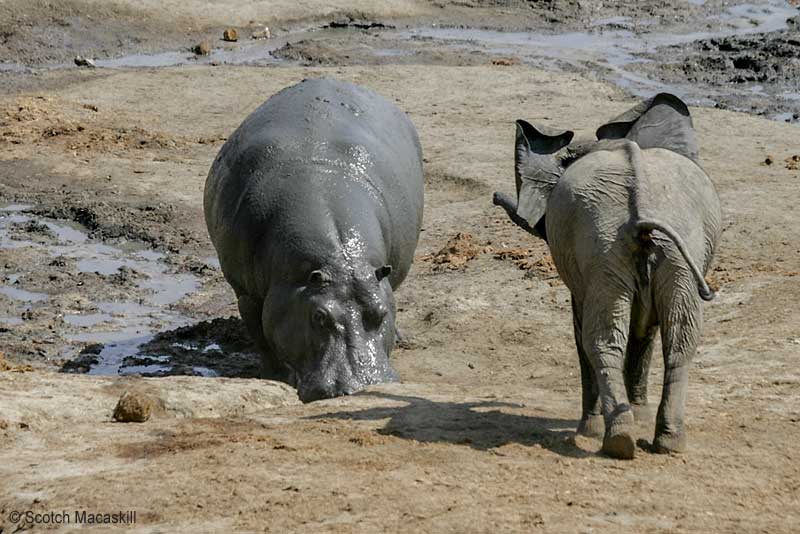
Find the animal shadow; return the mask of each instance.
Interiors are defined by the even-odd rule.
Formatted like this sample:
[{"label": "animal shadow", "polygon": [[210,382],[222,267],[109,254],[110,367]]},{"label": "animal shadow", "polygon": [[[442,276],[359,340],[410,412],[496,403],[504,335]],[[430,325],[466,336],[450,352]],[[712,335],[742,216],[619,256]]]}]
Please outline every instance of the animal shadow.
[{"label": "animal shadow", "polygon": [[499,408],[522,408],[519,404],[495,401],[463,402],[435,401],[419,397],[375,392],[362,394],[406,403],[398,407],[378,407],[361,410],[332,412],[309,417],[309,419],[333,419],[369,421],[388,419],[386,425],[375,432],[425,443],[447,443],[464,445],[483,451],[514,443],[529,446],[539,446],[563,456],[578,458],[594,456],[593,452],[585,451],[575,445],[574,436],[577,421],[572,420],[508,413]]}]

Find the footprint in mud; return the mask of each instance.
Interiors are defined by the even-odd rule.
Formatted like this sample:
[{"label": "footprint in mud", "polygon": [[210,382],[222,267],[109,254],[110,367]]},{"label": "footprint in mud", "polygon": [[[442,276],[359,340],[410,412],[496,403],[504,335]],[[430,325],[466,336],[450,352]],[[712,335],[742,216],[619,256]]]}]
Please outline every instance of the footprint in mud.
[{"label": "footprint in mud", "polygon": [[9,258],[5,268],[12,271],[0,278],[0,322],[6,329],[21,328],[26,319],[40,316],[64,343],[61,356],[67,358],[83,347],[77,358],[64,364],[63,371],[96,374],[139,374],[153,376],[184,374],[208,376],[258,376],[258,359],[254,348],[242,345],[241,339],[248,339],[237,320],[219,320],[187,327],[194,321],[175,309],[174,304],[200,288],[200,280],[195,274],[174,271],[166,262],[165,254],[150,249],[146,245],[128,240],[119,240],[108,243],[91,239],[86,228],[77,223],[41,217],[30,213],[32,205],[10,204],[0,208],[0,253]]}]

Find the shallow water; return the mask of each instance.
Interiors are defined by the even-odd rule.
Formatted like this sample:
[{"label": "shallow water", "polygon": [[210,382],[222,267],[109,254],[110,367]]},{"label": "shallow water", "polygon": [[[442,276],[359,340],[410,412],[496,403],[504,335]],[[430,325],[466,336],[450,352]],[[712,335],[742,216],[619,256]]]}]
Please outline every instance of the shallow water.
[{"label": "shallow water", "polygon": [[[193,321],[173,309],[171,305],[197,290],[200,285],[199,279],[192,274],[170,272],[171,267],[165,263],[166,256],[160,252],[149,249],[145,244],[128,241],[110,244],[91,239],[86,229],[75,222],[48,219],[25,212],[33,206],[18,203],[0,206],[0,249],[16,249],[31,248],[48,257],[74,260],[78,272],[92,272],[107,276],[115,275],[126,269],[132,270],[135,289],[131,299],[113,302],[96,300],[92,303],[96,311],[65,314],[62,320],[74,329],[64,337],[71,346],[66,352],[75,351],[75,346],[90,343],[105,344],[99,355],[99,362],[91,368],[90,374],[107,374],[156,373],[164,371],[162,363],[157,366],[125,366],[125,358],[138,355],[140,345],[149,341],[160,331],[187,325]],[[13,273],[4,275],[4,284],[0,286],[0,294],[19,303],[17,309],[20,314],[28,307],[47,301],[51,295],[26,290],[19,287],[19,275]],[[32,222],[46,227],[53,235],[37,235],[36,241],[26,239],[25,225]],[[1,317],[0,323],[10,327],[23,322],[19,317]],[[206,368],[195,371],[206,376],[211,376]],[[90,299],[95,295],[83,294]]]},{"label": "shallow water", "polygon": [[[714,31],[702,31],[680,34],[643,31],[635,32],[630,29],[599,30],[553,34],[529,32],[509,32],[464,28],[429,27],[401,31],[397,34],[404,39],[429,39],[452,43],[463,48],[477,48],[490,54],[518,56],[524,63],[559,70],[566,65],[583,70],[588,65],[596,65],[602,70],[607,70],[608,79],[636,96],[649,97],[659,92],[671,92],[694,104],[712,105],[717,93],[704,88],[701,93],[693,84],[678,85],[662,83],[626,68],[636,63],[650,62],[643,54],[653,53],[660,47],[685,44],[701,40],[775,31],[787,28],[786,19],[798,13],[784,2],[772,1],[768,5],[758,6],[747,4],[731,7],[715,20],[724,24],[722,29]],[[619,16],[595,21],[593,26],[614,25],[628,25],[628,17]]]}]

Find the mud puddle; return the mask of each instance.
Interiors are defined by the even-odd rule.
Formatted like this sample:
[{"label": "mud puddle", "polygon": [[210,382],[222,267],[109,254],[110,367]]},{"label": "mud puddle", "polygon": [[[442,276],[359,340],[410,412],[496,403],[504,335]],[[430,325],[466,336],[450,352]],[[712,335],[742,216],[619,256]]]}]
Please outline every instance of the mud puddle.
[{"label": "mud puddle", "polygon": [[[24,329],[30,322],[41,321],[54,336],[64,358],[69,360],[64,366],[65,371],[104,375],[117,374],[168,375],[172,374],[256,376],[254,348],[233,340],[242,335],[240,321],[222,320],[217,324],[198,323],[177,310],[175,304],[201,288],[200,279],[193,274],[175,271],[163,253],[152,250],[142,243],[126,240],[103,242],[90,238],[87,229],[77,223],[41,217],[31,212],[32,205],[10,204],[0,207],[0,257],[6,259],[0,281],[0,327],[7,329]],[[235,354],[230,362],[226,348]],[[71,359],[79,349],[78,358]]]},{"label": "mud puddle", "polygon": [[[287,45],[310,37],[321,38],[342,31],[332,28],[321,28],[298,31],[284,36],[267,39],[242,40],[234,44],[226,43],[222,47],[212,48],[208,55],[199,55],[189,50],[168,51],[149,54],[132,54],[111,58],[92,60],[96,68],[147,68],[172,67],[186,65],[236,65],[263,66],[280,64],[286,60],[272,53]],[[22,73],[37,70],[28,66],[11,63],[0,63],[0,72]],[[74,63],[57,63],[39,67],[43,69],[54,69],[75,68]]]},{"label": "mud puddle", "polygon": [[[552,34],[437,27],[413,29],[399,32],[400,37],[413,41],[436,41],[463,48],[473,48],[492,55],[514,56],[526,64],[560,70],[589,71],[600,77],[616,84],[635,96],[648,97],[663,91],[669,91],[696,105],[715,105],[720,97],[730,95],[732,88],[682,83],[676,80],[665,82],[642,72],[637,65],[662,62],[655,56],[658,50],[707,40],[767,33],[787,29],[787,19],[798,14],[797,9],[791,7],[785,2],[772,1],[763,5],[745,4],[729,7],[725,13],[708,19],[707,27],[714,25],[718,29],[678,34],[650,31],[648,22],[620,16],[594,21],[592,31]],[[753,90],[752,86],[736,87],[745,97]],[[778,95],[788,104],[793,100],[792,94]]]}]

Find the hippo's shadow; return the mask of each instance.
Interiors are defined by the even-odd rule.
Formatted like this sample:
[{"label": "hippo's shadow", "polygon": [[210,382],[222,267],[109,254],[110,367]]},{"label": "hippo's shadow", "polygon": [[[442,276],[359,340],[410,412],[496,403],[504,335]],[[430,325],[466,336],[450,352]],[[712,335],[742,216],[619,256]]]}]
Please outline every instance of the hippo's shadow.
[{"label": "hippo's shadow", "polygon": [[579,458],[595,455],[576,446],[574,436],[578,421],[520,414],[507,413],[497,408],[522,408],[519,404],[494,401],[466,402],[462,403],[434,401],[420,397],[371,392],[362,394],[407,403],[403,406],[378,407],[362,410],[340,411],[309,417],[313,419],[375,420],[389,419],[383,428],[377,429],[376,433],[427,443],[448,443],[466,445],[479,450],[487,450],[514,443],[529,446],[539,446],[564,456]]},{"label": "hippo's shadow", "polygon": [[249,378],[262,378],[262,362],[260,354],[251,340],[241,319],[230,317],[200,322],[187,326],[125,341],[91,345],[87,347],[73,360],[66,362],[61,371],[77,373],[90,372],[101,374],[134,374],[151,377],[183,375],[197,376]]}]

